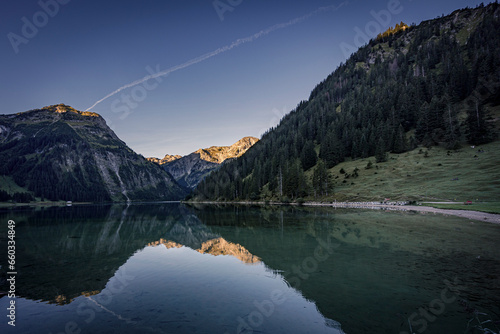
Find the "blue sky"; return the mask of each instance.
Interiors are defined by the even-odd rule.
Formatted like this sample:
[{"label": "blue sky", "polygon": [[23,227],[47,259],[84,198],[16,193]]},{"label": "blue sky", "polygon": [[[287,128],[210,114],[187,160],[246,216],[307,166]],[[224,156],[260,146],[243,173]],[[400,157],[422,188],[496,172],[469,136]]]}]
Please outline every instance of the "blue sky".
[{"label": "blue sky", "polygon": [[152,74],[170,69],[276,25],[314,13],[303,20],[275,30],[231,49],[162,76],[125,89],[96,105],[92,110],[101,114],[119,137],[137,152],[147,156],[163,157],[166,153],[186,155],[199,148],[215,145],[229,145],[245,136],[259,136],[301,101],[307,99],[311,90],[346,59],[346,46],[357,48],[363,40],[359,32],[367,34],[383,31],[401,21],[410,24],[433,18],[467,6],[474,7],[482,1],[391,0],[387,1],[337,0],[284,1],[244,0],[145,0],[141,1],[47,0],[35,1],[2,1],[0,21],[1,44],[0,51],[0,113],[8,114],[60,103],[68,104],[79,110],[85,110],[110,93],[128,84]]}]

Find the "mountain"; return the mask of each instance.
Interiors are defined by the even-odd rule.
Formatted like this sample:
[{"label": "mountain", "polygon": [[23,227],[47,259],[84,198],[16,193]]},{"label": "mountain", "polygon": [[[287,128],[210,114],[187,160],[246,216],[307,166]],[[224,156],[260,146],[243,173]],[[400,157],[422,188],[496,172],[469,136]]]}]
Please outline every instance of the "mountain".
[{"label": "mountain", "polygon": [[[227,161],[241,156],[259,140],[254,137],[245,137],[230,146],[214,146],[204,149],[200,149],[186,156],[174,160],[170,162],[163,163],[159,162],[168,173],[172,175],[177,182],[181,185],[188,188],[193,189],[197,186],[202,179],[211,172],[220,168],[223,163]],[[167,154],[166,157],[173,157]],[[152,162],[154,158],[150,158]]]},{"label": "mountain", "polygon": [[[308,100],[302,102],[281,120],[280,124],[266,132],[258,143],[240,159],[228,163],[201,182],[191,197],[200,200],[256,200],[260,199],[291,200],[302,198],[332,200],[337,199],[336,189],[352,188],[351,192],[365,198],[373,198],[371,191],[356,184],[356,177],[365,170],[370,170],[371,178],[384,182],[377,174],[377,169],[384,168],[388,159],[397,159],[403,154],[416,149],[415,155],[424,158],[434,146],[452,154],[462,148],[489,143],[497,138],[500,112],[500,9],[498,2],[455,11],[449,15],[408,27],[402,22],[396,30],[392,28],[362,47],[313,89]],[[408,166],[398,165],[407,181],[423,168],[419,158],[411,172],[404,173]],[[335,166],[343,162],[360,161],[354,170],[346,171]],[[419,191],[433,188],[433,177],[424,179]],[[438,164],[444,171],[441,175],[449,180],[455,169]]]},{"label": "mountain", "polygon": [[[196,251],[202,254],[210,254],[214,256],[225,255],[232,256],[247,264],[253,264],[261,262],[260,258],[250,253],[246,248],[239,244],[235,244],[226,240],[222,237],[218,237],[204,242],[199,249],[196,249]],[[180,248],[184,246],[184,245],[168,240],[162,238],[158,241],[150,243],[146,246],[156,247],[162,245],[168,249],[173,248]]]},{"label": "mountain", "polygon": [[145,158],[149,161],[157,164],[162,165],[166,164],[181,158],[183,156],[177,155],[170,155],[166,154],[163,159],[159,159],[154,157]]},{"label": "mountain", "polygon": [[200,149],[194,152],[195,153],[199,154],[201,159],[203,160],[220,164],[224,162],[225,160],[239,157],[243,154],[258,141],[258,138],[252,137],[245,137],[230,146],[213,146],[209,148],[204,149]]},{"label": "mountain", "polygon": [[135,200],[177,200],[185,196],[186,191],[176,183],[172,177],[160,167],[150,162],[130,149],[106,124],[105,120],[98,114],[91,112],[82,112],[63,104],[60,104],[11,115],[0,115],[0,175],[4,182],[0,185],[1,201],[7,200],[10,196],[24,201],[33,200],[35,196],[43,199],[56,200],[89,201],[93,202]]}]

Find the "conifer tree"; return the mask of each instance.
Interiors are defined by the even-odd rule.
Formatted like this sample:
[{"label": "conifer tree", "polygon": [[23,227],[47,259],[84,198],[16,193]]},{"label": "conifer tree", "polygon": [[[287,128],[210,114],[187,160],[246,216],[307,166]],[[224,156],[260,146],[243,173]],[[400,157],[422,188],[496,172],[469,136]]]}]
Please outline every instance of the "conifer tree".
[{"label": "conifer tree", "polygon": [[393,140],[393,152],[396,153],[402,153],[407,151],[408,146],[406,138],[406,134],[405,134],[403,126],[400,124],[396,132],[395,133]]},{"label": "conifer tree", "polygon": [[460,138],[461,134],[460,131],[460,127],[456,111],[449,103],[446,109],[443,114],[444,122],[446,131],[444,139],[446,144],[445,144],[447,149],[457,149],[460,145]]},{"label": "conifer tree", "polygon": [[313,187],[315,196],[328,196],[331,191],[333,187],[330,175],[323,160],[319,159],[313,173]]},{"label": "conifer tree", "polygon": [[300,159],[301,159],[302,166],[305,171],[316,165],[317,160],[317,156],[313,142],[309,140],[305,144],[302,150]]},{"label": "conifer tree", "polygon": [[479,99],[475,98],[469,104],[466,123],[467,127],[467,139],[469,143],[476,145],[484,144],[490,142],[494,137],[492,132],[491,125],[487,121],[487,111],[482,103]]},{"label": "conifer tree", "polygon": [[375,157],[377,163],[383,162],[387,161],[387,153],[386,153],[384,140],[381,138],[379,138],[376,148]]}]

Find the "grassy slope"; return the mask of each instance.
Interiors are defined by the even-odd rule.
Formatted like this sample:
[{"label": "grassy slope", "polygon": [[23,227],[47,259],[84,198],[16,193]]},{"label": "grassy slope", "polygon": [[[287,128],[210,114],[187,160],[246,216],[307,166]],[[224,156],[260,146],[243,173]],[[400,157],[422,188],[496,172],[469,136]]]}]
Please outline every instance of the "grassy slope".
[{"label": "grassy slope", "polygon": [[[458,150],[452,152],[448,155],[447,150],[439,147],[428,148],[428,158],[424,157],[425,148],[421,148],[402,154],[390,154],[387,162],[376,164],[374,157],[341,163],[330,170],[332,175],[335,179],[335,194],[323,200],[347,200],[351,201],[382,200],[387,197],[393,200],[442,201],[477,201],[496,202],[500,201],[500,140],[474,149],[469,146],[465,146]],[[347,178],[339,172],[342,168],[350,175],[357,166],[359,175],[356,179],[351,176]],[[372,169],[364,169],[370,159],[374,165]],[[312,169],[306,173],[307,177],[312,177]],[[477,153],[480,147],[485,153]],[[307,201],[315,198],[306,198]]]},{"label": "grassy slope", "polygon": [[28,190],[16,184],[12,178],[12,177],[4,175],[0,175],[0,190],[1,190],[5,191],[11,195],[15,193],[18,193],[29,192]]}]

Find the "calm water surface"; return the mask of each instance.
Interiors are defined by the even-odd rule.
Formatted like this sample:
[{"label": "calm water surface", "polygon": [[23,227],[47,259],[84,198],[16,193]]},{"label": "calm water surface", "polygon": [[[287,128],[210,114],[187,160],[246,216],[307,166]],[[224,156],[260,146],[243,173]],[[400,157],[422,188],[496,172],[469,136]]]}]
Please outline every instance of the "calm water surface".
[{"label": "calm water surface", "polygon": [[[500,327],[500,226],[456,217],[362,210],[335,210],[331,208],[245,207],[189,207],[177,204],[150,204],[146,205],[82,206],[36,209],[5,209],[1,212],[0,251],[0,291],[7,291],[7,220],[16,221],[16,327],[8,326],[7,310],[10,300],[7,296],[0,298],[0,333],[356,333],[410,333],[410,324],[414,333],[480,333],[479,321],[490,320],[489,328]],[[476,317],[474,311],[484,313]]]}]

